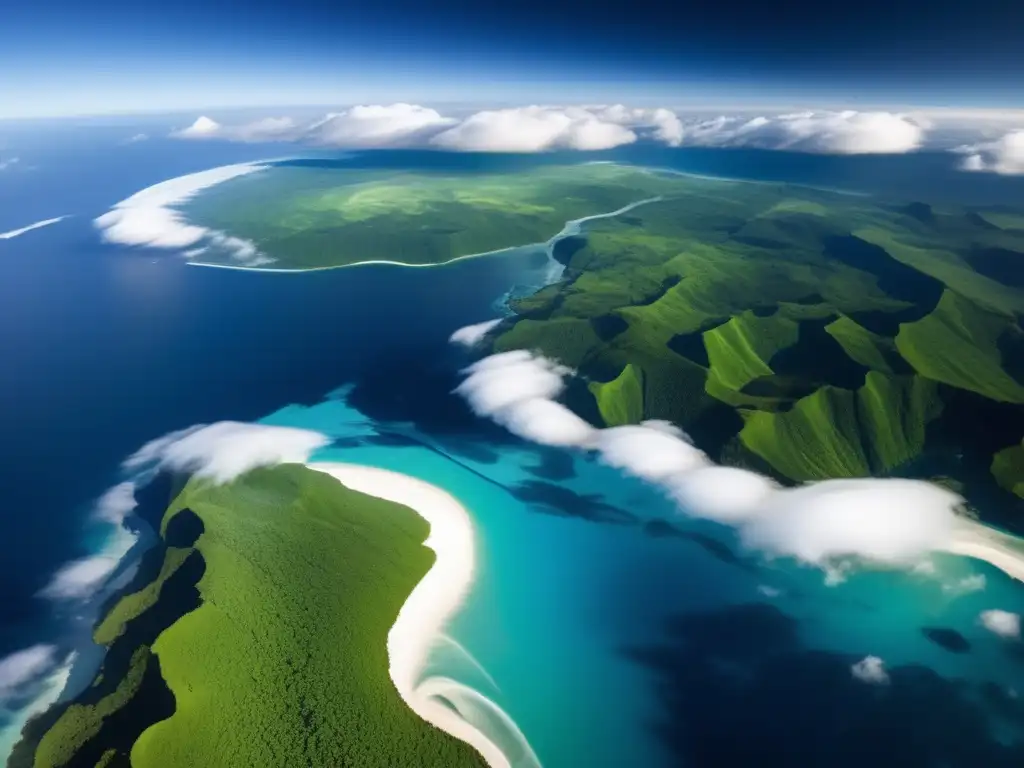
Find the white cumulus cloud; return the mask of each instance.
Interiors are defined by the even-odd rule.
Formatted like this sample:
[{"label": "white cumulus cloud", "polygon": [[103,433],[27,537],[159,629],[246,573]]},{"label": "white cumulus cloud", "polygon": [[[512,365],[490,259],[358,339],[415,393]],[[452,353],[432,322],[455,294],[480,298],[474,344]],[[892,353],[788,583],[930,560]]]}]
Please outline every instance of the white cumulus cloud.
[{"label": "white cumulus cloud", "polygon": [[455,126],[435,136],[431,141],[434,145],[447,149],[463,151],[504,152],[538,152],[556,149],[591,150],[603,150],[635,142],[639,136],[630,127],[586,108],[574,107],[563,108],[555,107],[529,106],[477,112]]},{"label": "white cumulus cloud", "polygon": [[923,144],[927,130],[921,121],[904,114],[848,110],[844,111],[811,111],[779,115],[747,117],[725,115],[684,124],[684,144],[700,146],[738,146],[832,154],[888,154],[912,152]]},{"label": "white cumulus cloud", "polygon": [[0,660],[0,706],[17,695],[28,685],[38,680],[53,669],[57,665],[56,647],[52,645],[39,644],[11,654]]},{"label": "white cumulus cloud", "polygon": [[306,137],[316,143],[333,146],[354,148],[406,146],[424,141],[427,137],[455,123],[454,119],[445,117],[433,109],[417,105],[398,103],[386,106],[378,105],[361,105],[336,113],[331,113],[315,123],[305,131]]},{"label": "white cumulus cloud", "polygon": [[223,484],[254,468],[284,463],[305,463],[315,450],[329,443],[329,438],[318,432],[296,428],[227,421],[206,425],[201,425],[171,433],[146,444],[124,462],[124,469],[134,471],[155,468],[191,473]]},{"label": "white cumulus cloud", "polygon": [[1019,639],[1021,635],[1021,618],[1019,614],[997,609],[983,611],[978,618],[984,627],[998,636],[1009,639]]},{"label": "white cumulus cloud", "polygon": [[832,480],[783,489],[770,479],[744,469],[717,466],[679,431],[661,421],[599,429],[588,424],[556,400],[564,390],[564,378],[572,371],[539,355],[520,350],[489,356],[471,365],[457,390],[478,415],[489,417],[524,439],[594,452],[602,462],[662,487],[685,514],[736,526],[745,544],[774,556],[785,556],[822,567],[834,579],[841,579],[852,559],[912,569],[927,552],[947,550],[953,538],[960,497],[944,488],[922,481],[895,479]]},{"label": "white cumulus cloud", "polygon": [[491,418],[525,439],[549,445],[570,446],[586,441],[596,430],[554,399],[564,388],[564,377],[570,370],[526,351],[512,351],[489,356],[465,369],[468,375],[455,391],[465,398],[476,414]]},{"label": "white cumulus cloud", "polygon": [[890,683],[890,678],[885,668],[883,660],[876,656],[870,655],[852,665],[851,670],[852,675],[858,680],[865,683],[875,685],[884,685]]},{"label": "white cumulus cloud", "polygon": [[226,251],[243,266],[254,266],[268,261],[251,242],[236,238],[187,222],[179,207],[207,188],[262,170],[267,166],[256,164],[238,164],[220,167],[167,180],[142,190],[118,203],[108,212],[95,219],[94,224],[100,230],[105,241],[122,245],[174,249],[188,249],[199,244],[218,246]]},{"label": "white cumulus cloud", "polygon": [[965,155],[960,166],[963,170],[994,173],[1002,175],[1024,175],[1024,129],[1007,133],[997,140],[959,147],[956,151]]}]

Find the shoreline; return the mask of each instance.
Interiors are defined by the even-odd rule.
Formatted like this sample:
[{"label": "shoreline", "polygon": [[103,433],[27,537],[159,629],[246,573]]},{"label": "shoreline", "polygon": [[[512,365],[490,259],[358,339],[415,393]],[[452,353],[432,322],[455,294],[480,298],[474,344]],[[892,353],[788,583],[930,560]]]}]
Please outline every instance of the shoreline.
[{"label": "shoreline", "polygon": [[962,519],[956,523],[950,542],[943,548],[944,552],[985,562],[996,568],[1015,580],[1024,582],[1024,552],[1016,547],[1022,546],[1016,537],[972,520]]},{"label": "shoreline", "polygon": [[385,469],[338,462],[309,462],[304,466],[333,477],[349,489],[408,507],[429,523],[430,532],[423,545],[435,552],[435,562],[403,604],[387,638],[390,677],[404,703],[423,720],[473,747],[491,768],[511,768],[511,763],[498,745],[449,706],[431,695],[438,682],[437,678],[422,679],[436,640],[443,635],[446,624],[462,605],[472,585],[475,572],[474,526],[468,511],[449,493],[422,480]]}]

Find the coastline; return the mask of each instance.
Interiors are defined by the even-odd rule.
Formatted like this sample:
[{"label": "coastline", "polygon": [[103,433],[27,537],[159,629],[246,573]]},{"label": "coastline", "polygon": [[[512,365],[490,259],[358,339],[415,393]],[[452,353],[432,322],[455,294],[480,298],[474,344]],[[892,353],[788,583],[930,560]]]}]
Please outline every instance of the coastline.
[{"label": "coastline", "polygon": [[1016,580],[1024,582],[1024,551],[1019,539],[1011,535],[969,519],[961,519],[957,523],[950,541],[944,549],[948,553],[970,558],[986,562]]},{"label": "coastline", "polygon": [[468,511],[450,494],[424,481],[388,470],[339,462],[309,462],[306,467],[330,475],[352,490],[406,506],[421,516],[431,527],[424,545],[435,553],[435,563],[409,595],[388,635],[389,675],[405,704],[423,720],[476,749],[491,768],[511,768],[512,764],[498,745],[449,706],[431,695],[438,681],[421,679],[432,649],[451,617],[461,606],[472,584],[475,571],[475,551],[473,523]]}]

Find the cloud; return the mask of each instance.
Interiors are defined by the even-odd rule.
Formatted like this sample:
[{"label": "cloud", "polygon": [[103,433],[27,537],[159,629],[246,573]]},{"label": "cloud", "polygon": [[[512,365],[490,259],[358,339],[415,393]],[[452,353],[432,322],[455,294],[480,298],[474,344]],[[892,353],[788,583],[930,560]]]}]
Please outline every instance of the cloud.
[{"label": "cloud", "polygon": [[972,574],[952,583],[944,584],[942,588],[944,592],[959,595],[984,590],[987,582],[984,574]]},{"label": "cloud", "polygon": [[217,139],[241,142],[251,142],[288,141],[295,138],[299,127],[293,119],[286,117],[270,117],[235,126],[225,126],[206,116],[200,116],[188,127],[174,131],[170,134],[172,138],[199,140]]},{"label": "cloud", "polygon": [[38,680],[53,669],[57,663],[55,646],[39,644],[14,653],[0,660],[0,706],[23,693],[25,687]]},{"label": "cloud", "polygon": [[253,243],[187,222],[178,207],[206,189],[233,179],[263,170],[266,166],[255,164],[239,164],[220,167],[164,181],[142,190],[115,205],[111,210],[94,220],[94,224],[100,230],[105,241],[126,246],[142,246],[170,249],[187,249],[200,244],[224,250],[242,266],[252,266],[266,263],[270,260],[260,253]]},{"label": "cloud", "polygon": [[595,433],[595,429],[554,399],[564,388],[564,377],[570,370],[526,351],[511,351],[484,358],[466,369],[467,377],[455,390],[464,397],[476,414],[491,418],[522,438],[547,445],[564,446],[582,445]]},{"label": "cloud", "polygon": [[331,440],[321,433],[303,429],[227,421],[223,421],[208,425],[201,425],[171,433],[146,444],[124,462],[125,470],[136,472],[152,468],[190,473],[219,483],[228,482],[251,469],[283,463],[305,463],[314,451],[328,444]]},{"label": "cloud", "polygon": [[10,157],[5,160],[0,160],[0,171],[2,171],[12,167],[20,161],[19,157],[15,156],[16,157]]},{"label": "cloud", "polygon": [[851,670],[853,677],[862,682],[874,685],[887,685],[890,681],[890,677],[885,669],[883,660],[876,656],[870,655],[852,665]]},{"label": "cloud", "polygon": [[96,505],[95,516],[102,521],[114,524],[121,524],[130,512],[134,510],[137,504],[135,498],[135,483],[127,481],[115,485],[101,496]]},{"label": "cloud", "polygon": [[921,147],[927,132],[923,122],[906,115],[888,112],[864,112],[849,110],[840,112],[828,111],[812,111],[772,116],[741,117],[723,116],[684,124],[684,145],[726,147],[750,147],[829,154],[888,154],[909,152]]},{"label": "cloud", "polygon": [[61,216],[44,220],[7,232],[0,233],[0,240],[12,239],[32,231],[58,223],[69,217],[67,216]]},{"label": "cloud", "polygon": [[149,136],[144,133],[137,133],[126,139],[125,139],[123,143],[128,144],[143,142],[148,140]]},{"label": "cloud", "polygon": [[103,588],[137,540],[137,535],[123,526],[125,518],[136,507],[135,490],[151,478],[154,470],[168,470],[191,473],[220,483],[229,481],[250,469],[282,463],[305,462],[315,450],[329,443],[329,439],[320,433],[302,429],[226,421],[208,425],[199,425],[172,433],[149,442],[124,461],[123,468],[135,478],[114,486],[96,501],[93,517],[111,526],[111,532],[101,553],[67,563],[59,569],[39,593],[41,597],[59,601],[88,599]]},{"label": "cloud", "polygon": [[979,172],[988,172],[1004,175],[1024,175],[1024,130],[1018,130],[1006,134],[994,141],[959,147],[954,151],[965,155],[960,166],[963,170]]},{"label": "cloud", "polygon": [[406,146],[424,141],[431,135],[454,124],[456,120],[444,117],[434,109],[405,103],[397,103],[388,106],[374,105],[361,105],[336,113],[331,113],[311,126],[305,133],[305,137],[315,143],[333,146],[358,148]]},{"label": "cloud", "polygon": [[430,143],[448,150],[489,152],[538,152],[559,149],[586,150],[603,150],[635,142],[639,135],[626,125],[584,108],[560,108],[530,106],[526,107],[481,111],[470,116],[457,125],[435,136]]},{"label": "cloud", "polygon": [[591,426],[555,399],[564,391],[564,378],[572,371],[542,356],[519,350],[485,357],[465,370],[466,377],[456,390],[478,415],[489,417],[524,439],[594,452],[602,462],[662,487],[685,514],[736,526],[745,545],[775,556],[785,556],[822,567],[835,579],[841,579],[851,558],[911,569],[927,552],[946,549],[952,540],[960,497],[942,487],[921,481],[896,479],[831,480],[783,489],[767,477],[739,468],[717,466],[679,431],[661,421],[601,429]]},{"label": "cloud", "polygon": [[118,565],[120,560],[130,547],[109,554],[99,555],[70,562],[59,569],[39,593],[41,597],[56,600],[84,599],[93,595],[104,585]]},{"label": "cloud", "polygon": [[451,336],[449,341],[456,344],[467,347],[472,347],[476,345],[494,328],[501,323],[501,318],[466,326],[455,331]]},{"label": "cloud", "polygon": [[978,618],[984,627],[998,636],[1009,639],[1019,639],[1021,635],[1021,617],[1017,614],[997,609],[983,611]]}]

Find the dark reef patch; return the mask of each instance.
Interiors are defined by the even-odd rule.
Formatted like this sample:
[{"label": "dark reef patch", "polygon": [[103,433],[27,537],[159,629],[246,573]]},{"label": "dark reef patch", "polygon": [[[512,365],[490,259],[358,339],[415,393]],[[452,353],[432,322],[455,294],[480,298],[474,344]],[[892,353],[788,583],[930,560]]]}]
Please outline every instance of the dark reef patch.
[{"label": "dark reef patch", "polygon": [[920,630],[924,636],[937,645],[950,652],[960,654],[969,652],[971,648],[970,642],[959,632],[951,628],[939,627],[924,627]]},{"label": "dark reef patch", "polygon": [[851,670],[858,657],[812,650],[802,647],[794,620],[770,604],[745,605],[674,617],[664,624],[664,642],[623,650],[625,655],[651,672],[661,709],[650,727],[666,748],[673,764],[695,766],[811,766],[815,768],[860,768],[866,764],[882,768],[977,768],[1011,768],[1024,760],[1024,744],[1002,744],[990,731],[987,707],[974,696],[971,687],[944,678],[919,665],[889,668],[889,685],[875,686],[856,679]]}]

